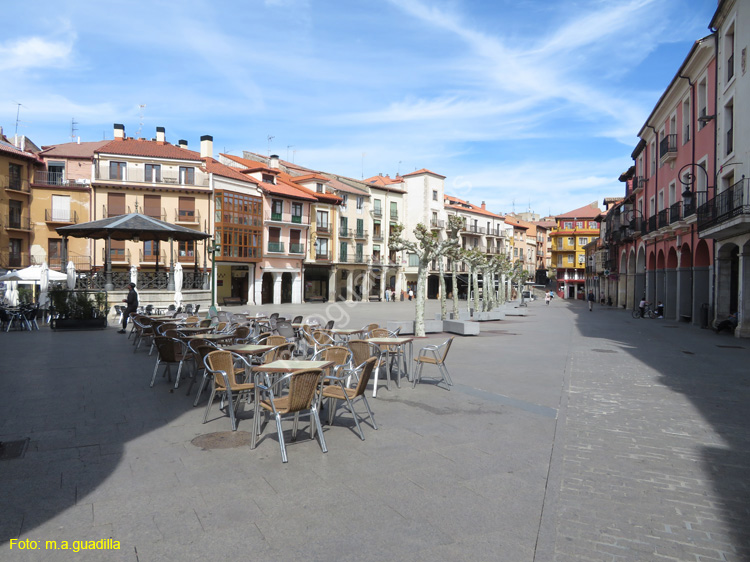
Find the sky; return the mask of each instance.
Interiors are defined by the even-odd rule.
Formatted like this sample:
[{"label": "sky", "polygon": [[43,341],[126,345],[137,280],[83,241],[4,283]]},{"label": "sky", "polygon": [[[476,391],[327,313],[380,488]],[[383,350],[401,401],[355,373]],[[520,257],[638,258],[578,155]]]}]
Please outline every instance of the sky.
[{"label": "sky", "polygon": [[637,134],[696,40],[706,36],[717,0],[295,0],[65,1],[6,2],[2,9],[7,25],[0,42],[0,123],[6,136],[25,135],[39,146],[70,142],[73,134],[84,142],[113,138],[113,123],[124,123],[127,136],[155,137],[156,126],[166,127],[167,142],[187,139],[190,149],[199,150],[200,135],[213,135],[215,157],[221,152],[240,155],[243,150],[271,154],[307,167],[359,179],[383,173],[393,176],[425,168],[445,176],[445,192],[501,214],[531,210],[543,216],[560,214],[625,192],[617,178],[633,164],[630,155],[638,142]]}]

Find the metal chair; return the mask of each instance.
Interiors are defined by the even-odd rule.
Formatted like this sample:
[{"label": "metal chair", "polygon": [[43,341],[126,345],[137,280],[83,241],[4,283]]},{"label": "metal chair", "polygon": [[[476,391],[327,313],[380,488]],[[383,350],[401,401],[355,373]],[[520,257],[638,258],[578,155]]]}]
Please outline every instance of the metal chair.
[{"label": "metal chair", "polygon": [[154,332],[151,319],[146,316],[140,316],[136,315],[131,317],[134,325],[135,335],[133,344],[135,353],[144,339],[153,340]]},{"label": "metal chair", "polygon": [[154,386],[158,369],[160,364],[166,364],[164,376],[169,376],[168,380],[171,382],[171,365],[177,364],[178,368],[174,388],[178,388],[182,369],[184,362],[188,355],[186,344],[179,339],[156,335],[153,339],[157,349],[157,358],[150,386]]},{"label": "metal chair", "polygon": [[[320,397],[329,399],[329,425],[332,425],[338,402],[345,401],[351,413],[358,431],[362,440],[365,440],[358,418],[359,417],[354,408],[354,402],[358,399],[363,401],[374,429],[378,430],[373,414],[366,397],[365,392],[377,358],[371,357],[354,369],[344,369],[342,377],[330,376],[324,379],[334,384],[323,385]],[[356,387],[352,389],[348,388],[345,383],[351,376],[355,376],[357,381]]]},{"label": "metal chair", "polygon": [[445,363],[446,358],[450,349],[454,336],[439,345],[429,345],[422,348],[415,359],[419,367],[414,375],[413,389],[421,379],[422,369],[425,363],[429,364],[433,364],[437,366],[441,376],[441,380],[444,380],[449,387],[453,385],[453,383]]},{"label": "metal chair", "polygon": [[236,363],[241,362],[249,366],[246,360],[240,355],[223,350],[216,350],[208,353],[204,359],[205,369],[213,375],[211,391],[205,413],[203,423],[207,422],[209,412],[215,397],[218,393],[224,394],[221,399],[225,398],[231,421],[233,431],[237,430],[236,410],[243,395],[251,397],[256,385],[250,381],[241,383],[236,380]]},{"label": "metal chair", "polygon": [[[256,412],[251,449],[255,448],[262,429],[259,412],[261,408],[265,414],[271,413],[275,419],[282,460],[285,464],[288,460],[282,426],[282,416],[293,415],[292,441],[296,440],[299,415],[307,412],[310,418],[310,436],[313,440],[317,429],[321,451],[326,454],[327,449],[317,408],[317,399],[318,389],[323,376],[323,371],[319,369],[311,369],[297,371],[281,377],[272,383],[269,374],[265,375],[263,383],[258,383],[257,388],[266,394],[256,402]],[[288,385],[288,390],[283,394]]]}]

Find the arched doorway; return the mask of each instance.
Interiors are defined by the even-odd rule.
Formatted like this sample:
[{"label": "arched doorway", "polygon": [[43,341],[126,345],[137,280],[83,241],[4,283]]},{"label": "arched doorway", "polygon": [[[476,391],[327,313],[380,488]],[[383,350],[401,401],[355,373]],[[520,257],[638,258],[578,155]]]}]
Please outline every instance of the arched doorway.
[{"label": "arched doorway", "polygon": [[677,282],[677,274],[678,258],[676,248],[670,247],[667,252],[664,274],[664,300],[662,301],[664,305],[664,317],[678,320],[677,309],[677,299],[678,295]]},{"label": "arched doorway", "polygon": [[[693,314],[694,324],[699,324],[702,307],[704,306],[708,307],[710,300],[710,270],[711,260],[709,247],[705,240],[700,240],[694,249],[693,266]],[[711,314],[708,319],[710,322]]]},{"label": "arched doorway", "polygon": [[725,243],[717,248],[716,263],[716,320],[724,319],[732,313],[738,312],[739,292],[739,247],[733,243]]},{"label": "arched doorway", "polygon": [[678,320],[686,317],[690,317],[695,321],[695,315],[692,309],[693,295],[693,273],[692,252],[689,245],[686,243],[681,246],[677,274],[677,285],[678,303],[677,308]]},{"label": "arched doorway", "polygon": [[281,303],[292,303],[292,295],[293,275],[289,272],[285,272],[282,274],[281,285]]},{"label": "arched doorway", "polygon": [[273,291],[274,281],[272,273],[265,272],[262,277],[261,292],[261,304],[269,304],[273,303]]}]

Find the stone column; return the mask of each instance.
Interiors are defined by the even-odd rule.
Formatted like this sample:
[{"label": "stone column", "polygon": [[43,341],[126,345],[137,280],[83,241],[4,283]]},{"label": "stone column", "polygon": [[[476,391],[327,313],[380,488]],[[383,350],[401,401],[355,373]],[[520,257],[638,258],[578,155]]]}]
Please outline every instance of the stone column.
[{"label": "stone column", "polygon": [[692,302],[692,268],[677,268],[677,279],[676,283],[677,287],[677,320],[679,320],[681,316],[688,316],[693,317]]},{"label": "stone column", "polygon": [[302,304],[302,275],[298,272],[294,272],[296,273],[292,273],[292,304]]},{"label": "stone column", "polygon": [[638,305],[642,297],[647,294],[646,287],[647,279],[647,275],[645,271],[642,273],[636,273],[633,291],[629,296],[633,300],[629,302],[628,309],[631,310]]},{"label": "stone column", "polygon": [[716,272],[716,297],[715,316],[714,320],[722,320],[729,316],[730,312],[731,290],[731,258],[715,258]]},{"label": "stone column", "polygon": [[328,289],[328,302],[336,302],[336,282],[337,268],[336,266],[332,266],[329,272]]},{"label": "stone column", "polygon": [[677,269],[666,269],[664,272],[664,298],[662,301],[664,305],[665,317],[670,319],[679,320],[679,317],[677,307],[678,298]]},{"label": "stone column", "polygon": [[262,297],[262,285],[263,269],[257,268],[254,273],[257,277],[255,278],[253,283],[254,291],[255,298],[254,299],[255,304],[259,305],[263,302]]},{"label": "stone column", "polygon": [[354,276],[352,271],[348,271],[347,277],[346,281],[347,301],[354,301]]},{"label": "stone column", "polygon": [[[700,325],[701,321],[701,310],[703,304],[709,304],[710,290],[710,272],[709,267],[693,267],[693,290],[692,303],[693,325]],[[713,319],[709,316],[708,320],[710,328]]]},{"label": "stone column", "polygon": [[750,290],[745,285],[746,280],[750,283],[750,251],[746,249],[739,254],[738,281],[738,325],[735,331],[735,336],[745,338],[750,337]]},{"label": "stone column", "polygon": [[362,301],[366,303],[369,299],[370,289],[370,280],[371,270],[365,269],[362,273]]},{"label": "stone column", "polygon": [[281,304],[282,282],[282,273],[278,272],[273,272],[273,304]]}]

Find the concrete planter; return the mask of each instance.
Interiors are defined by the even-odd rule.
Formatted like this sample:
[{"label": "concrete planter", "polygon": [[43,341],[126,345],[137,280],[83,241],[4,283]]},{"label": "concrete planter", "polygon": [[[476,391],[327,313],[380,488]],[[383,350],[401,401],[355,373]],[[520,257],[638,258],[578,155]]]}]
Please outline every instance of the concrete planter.
[{"label": "concrete planter", "polygon": [[107,327],[107,317],[100,317],[102,318],[80,319],[71,319],[61,318],[51,319],[50,326],[53,331],[76,330],[86,330],[103,329]]},{"label": "concrete planter", "polygon": [[466,336],[480,335],[480,325],[478,322],[455,320],[445,320],[443,323],[443,331],[450,333]]},{"label": "concrete planter", "polygon": [[[390,331],[396,330],[397,328],[401,328],[400,335],[413,335],[415,331],[414,327],[415,321],[387,321],[386,328]],[[425,333],[439,333],[443,331],[443,321],[439,320],[435,320],[425,319]]]}]

